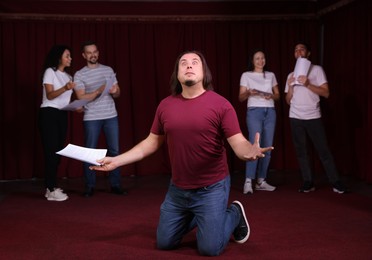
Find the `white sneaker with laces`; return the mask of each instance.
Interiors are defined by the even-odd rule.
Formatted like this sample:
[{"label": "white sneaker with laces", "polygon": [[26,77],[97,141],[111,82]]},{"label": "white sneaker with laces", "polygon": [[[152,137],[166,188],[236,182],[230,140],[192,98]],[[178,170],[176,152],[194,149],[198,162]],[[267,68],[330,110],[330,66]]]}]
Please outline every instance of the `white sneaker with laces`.
[{"label": "white sneaker with laces", "polygon": [[243,190],[243,194],[249,194],[247,193],[253,194],[252,183],[253,182],[245,182]]},{"label": "white sneaker with laces", "polygon": [[263,182],[259,184],[260,183],[256,183],[255,188],[256,190],[269,191],[273,191],[277,188],[269,184],[265,181],[263,181]]},{"label": "white sneaker with laces", "polygon": [[[52,191],[51,193],[48,189],[45,196],[47,196],[47,200],[50,201],[63,201],[68,199],[68,198],[67,194],[63,193],[63,191],[61,189],[57,188]],[[48,194],[48,190],[49,192]]]}]

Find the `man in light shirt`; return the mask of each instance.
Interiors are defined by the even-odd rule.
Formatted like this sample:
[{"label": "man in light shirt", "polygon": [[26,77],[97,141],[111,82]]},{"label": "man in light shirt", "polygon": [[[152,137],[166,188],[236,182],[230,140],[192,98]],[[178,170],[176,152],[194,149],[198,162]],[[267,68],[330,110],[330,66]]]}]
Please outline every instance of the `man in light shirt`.
[{"label": "man in light shirt", "polygon": [[[303,180],[303,184],[298,191],[307,193],[315,190],[313,175],[307,153],[307,137],[309,137],[317,151],[330,183],[333,187],[333,191],[340,194],[345,193],[347,189],[341,181],[331,153],[329,149],[321,117],[320,101],[320,97],[328,98],[330,94],[326,76],[322,67],[318,65],[311,64],[307,75],[299,75],[296,79],[293,72],[288,75],[285,91],[286,95],[286,101],[290,106],[289,115],[293,141],[295,148],[298,161]],[[304,58],[308,59],[310,55],[310,46],[304,43],[299,43],[295,46],[294,55],[295,58]]]}]

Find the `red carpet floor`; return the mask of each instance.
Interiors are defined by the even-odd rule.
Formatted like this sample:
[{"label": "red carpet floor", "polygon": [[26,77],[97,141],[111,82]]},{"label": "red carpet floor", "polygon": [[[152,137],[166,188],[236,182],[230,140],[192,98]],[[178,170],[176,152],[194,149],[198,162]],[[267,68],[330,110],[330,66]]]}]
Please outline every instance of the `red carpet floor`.
[{"label": "red carpet floor", "polygon": [[[70,197],[66,202],[49,202],[43,196],[43,185],[41,180],[0,183],[1,192],[0,199],[0,259],[152,259],[196,259],[205,257],[198,256],[194,231],[186,236],[180,248],[172,251],[160,251],[155,248],[155,237],[160,205],[167,189],[168,177],[163,175],[155,176],[127,177],[123,178],[123,184],[129,191],[128,196],[119,196],[108,193],[108,183],[106,177],[98,176],[97,193],[91,198],[82,198],[83,179],[61,180],[60,185]],[[232,186],[230,200],[238,199],[244,204],[251,228],[251,238],[243,245],[231,242],[219,259],[372,259],[372,192],[369,186],[352,183],[352,192],[344,195],[333,193],[326,181],[319,180],[316,191],[308,194],[297,193],[299,182],[298,175],[277,174],[272,183],[279,187],[275,192],[258,191],[248,196],[242,194],[243,179],[242,174],[232,175]]]}]

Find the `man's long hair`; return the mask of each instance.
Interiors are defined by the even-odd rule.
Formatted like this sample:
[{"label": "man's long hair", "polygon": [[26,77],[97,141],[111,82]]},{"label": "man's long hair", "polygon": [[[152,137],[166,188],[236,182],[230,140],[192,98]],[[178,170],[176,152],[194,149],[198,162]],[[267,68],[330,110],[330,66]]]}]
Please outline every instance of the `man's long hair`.
[{"label": "man's long hair", "polygon": [[182,86],[178,79],[178,73],[179,63],[182,56],[186,54],[193,53],[197,55],[198,55],[201,60],[203,68],[203,75],[204,73],[203,82],[203,88],[207,90],[213,90],[212,79],[212,75],[208,66],[205,58],[201,52],[197,51],[185,51],[179,55],[175,63],[174,69],[170,79],[170,83],[171,91],[172,95],[177,95],[182,93]]}]

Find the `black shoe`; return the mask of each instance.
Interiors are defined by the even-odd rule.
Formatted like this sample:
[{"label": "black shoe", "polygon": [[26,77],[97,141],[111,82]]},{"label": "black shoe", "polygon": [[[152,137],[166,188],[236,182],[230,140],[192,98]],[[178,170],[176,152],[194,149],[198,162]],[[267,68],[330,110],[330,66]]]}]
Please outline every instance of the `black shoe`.
[{"label": "black shoe", "polygon": [[111,193],[118,195],[127,195],[128,193],[128,192],[120,187],[111,187]]},{"label": "black shoe", "polygon": [[232,206],[236,207],[239,211],[240,216],[240,220],[238,225],[233,232],[233,235],[235,242],[240,243],[245,243],[248,239],[250,235],[250,229],[245,213],[243,206],[239,201],[233,201],[232,204]]},{"label": "black shoe", "polygon": [[341,181],[337,181],[332,185],[333,187],[333,191],[340,194],[347,193],[348,191],[348,190]]},{"label": "black shoe", "polygon": [[302,187],[300,187],[299,192],[303,193],[307,193],[315,190],[315,188],[312,182],[306,181],[304,182]]},{"label": "black shoe", "polygon": [[94,188],[87,188],[83,194],[84,197],[92,197],[94,194]]}]

